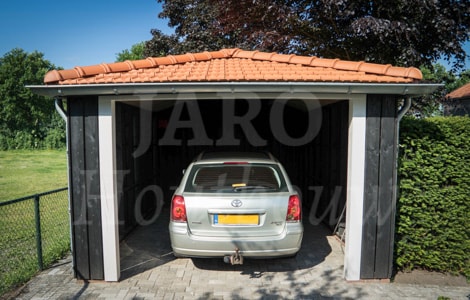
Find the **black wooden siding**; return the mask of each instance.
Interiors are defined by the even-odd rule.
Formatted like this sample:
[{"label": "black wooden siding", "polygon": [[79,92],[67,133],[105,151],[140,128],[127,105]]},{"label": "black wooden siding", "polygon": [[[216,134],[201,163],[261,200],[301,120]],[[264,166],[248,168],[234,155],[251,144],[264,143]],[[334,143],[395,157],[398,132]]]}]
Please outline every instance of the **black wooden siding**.
[{"label": "black wooden siding", "polygon": [[[315,172],[313,177],[314,183],[312,188],[312,182],[309,183],[309,190],[313,190],[314,193],[319,192],[319,186],[322,189],[319,202],[318,209],[316,213],[316,219],[322,219],[322,222],[332,229],[337,225],[338,221],[345,221],[343,215],[343,220],[339,220],[342,211],[346,202],[347,180],[347,165],[348,149],[349,105],[348,101],[343,101],[322,107],[322,126],[318,136],[310,146],[315,158],[310,165],[306,165],[305,174],[310,174],[308,170],[310,166],[314,166]],[[301,159],[308,159],[309,155],[307,152]],[[304,165],[300,160],[298,165]],[[301,172],[300,177],[304,176]],[[309,197],[315,197],[314,194]],[[316,200],[313,198],[310,201]]]},{"label": "black wooden siding", "polygon": [[[157,152],[155,143],[152,136],[155,120],[149,120],[150,124],[141,124],[142,115],[141,110],[137,107],[121,103],[116,103],[115,109],[116,125],[116,165],[118,177],[117,187],[119,228],[119,236],[122,241],[139,223],[138,219],[143,218],[145,223],[155,217],[158,202],[153,191],[145,192],[145,190],[159,182],[156,179],[158,173],[162,173],[156,164],[155,156]],[[150,140],[144,153],[139,153],[140,139],[150,139]]]},{"label": "black wooden siding", "polygon": [[119,174],[117,194],[118,202],[119,235],[121,239],[135,227],[136,223],[133,211],[135,203],[135,174],[134,160],[130,159],[134,150],[134,144],[135,120],[138,116],[138,109],[127,105],[125,110],[122,103],[117,103],[115,107],[116,127],[116,166]]},{"label": "black wooden siding", "polygon": [[397,110],[396,97],[387,95],[368,95],[367,100],[365,171],[364,201],[362,243],[361,264],[361,279],[374,279],[391,278],[393,262],[393,252],[395,221],[396,158]]},{"label": "black wooden siding", "polygon": [[89,97],[74,97],[68,98],[67,107],[69,114],[69,169],[71,181],[69,189],[71,198],[72,248],[75,263],[74,268],[75,276],[80,279],[91,279],[100,280],[104,279],[102,233],[100,194],[99,145],[98,130],[98,97],[93,96]]}]

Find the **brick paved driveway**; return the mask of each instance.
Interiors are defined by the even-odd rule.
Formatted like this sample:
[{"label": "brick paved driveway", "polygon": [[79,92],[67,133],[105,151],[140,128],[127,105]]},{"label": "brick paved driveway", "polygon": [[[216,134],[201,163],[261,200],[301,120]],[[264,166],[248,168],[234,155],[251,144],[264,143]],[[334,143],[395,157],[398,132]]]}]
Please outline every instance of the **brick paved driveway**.
[{"label": "brick paved driveway", "polygon": [[168,219],[161,216],[154,225],[138,228],[121,245],[121,281],[116,283],[102,282],[85,282],[74,279],[72,275],[70,259],[40,274],[28,283],[16,299],[380,299],[437,299],[440,295],[454,299],[470,299],[470,289],[462,287],[422,286],[406,284],[367,282],[357,283],[346,283],[343,278],[343,249],[337,238],[329,235],[329,230],[321,226],[305,225],[305,235],[301,250],[296,258],[265,260],[246,260],[244,265],[231,266],[223,263],[221,259],[175,259],[171,253],[167,228]]}]

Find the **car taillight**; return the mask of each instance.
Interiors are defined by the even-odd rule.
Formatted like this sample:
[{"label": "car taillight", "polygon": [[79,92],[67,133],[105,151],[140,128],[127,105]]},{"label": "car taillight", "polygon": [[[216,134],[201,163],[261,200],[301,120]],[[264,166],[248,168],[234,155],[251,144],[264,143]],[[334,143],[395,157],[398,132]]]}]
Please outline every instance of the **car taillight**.
[{"label": "car taillight", "polygon": [[187,222],[186,211],[185,205],[184,198],[183,196],[175,195],[172,200],[171,207],[171,219],[172,221],[181,222]]},{"label": "car taillight", "polygon": [[299,198],[298,195],[291,195],[289,198],[287,214],[286,219],[286,221],[291,222],[297,222],[301,220],[301,203]]}]

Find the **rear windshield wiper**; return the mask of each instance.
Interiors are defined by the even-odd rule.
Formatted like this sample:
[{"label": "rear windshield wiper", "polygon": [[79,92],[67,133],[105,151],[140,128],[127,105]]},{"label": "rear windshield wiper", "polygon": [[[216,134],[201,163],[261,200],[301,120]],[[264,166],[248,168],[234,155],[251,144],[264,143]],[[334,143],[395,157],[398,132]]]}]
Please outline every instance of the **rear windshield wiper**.
[{"label": "rear windshield wiper", "polygon": [[252,190],[258,189],[269,190],[275,190],[277,189],[271,186],[259,185],[249,185],[247,186],[238,186],[233,188],[233,191],[237,192],[241,191]]}]

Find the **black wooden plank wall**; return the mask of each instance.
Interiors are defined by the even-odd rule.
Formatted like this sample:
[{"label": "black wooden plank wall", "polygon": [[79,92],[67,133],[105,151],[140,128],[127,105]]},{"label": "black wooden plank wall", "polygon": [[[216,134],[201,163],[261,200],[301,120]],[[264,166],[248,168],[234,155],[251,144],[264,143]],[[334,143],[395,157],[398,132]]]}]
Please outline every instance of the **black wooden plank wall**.
[{"label": "black wooden plank wall", "polygon": [[319,174],[316,180],[317,184],[322,187],[319,206],[315,216],[321,219],[324,224],[329,226],[333,230],[336,226],[346,202],[347,168],[348,134],[348,121],[349,107],[347,101],[342,101],[323,107],[323,117],[321,130],[318,137],[314,140],[314,145],[317,144],[313,150],[320,153],[313,165],[319,170]]},{"label": "black wooden plank wall", "polygon": [[117,189],[119,222],[119,235],[121,239],[133,229],[137,225],[134,215],[134,208],[136,195],[135,192],[135,172],[134,161],[132,154],[135,148],[134,143],[134,134],[136,130],[134,126],[136,122],[134,121],[138,116],[138,108],[120,103],[116,103],[116,161],[118,173],[120,176]]},{"label": "black wooden plank wall", "polygon": [[71,202],[72,241],[73,245],[74,267],[75,276],[80,279],[87,279],[104,280],[102,233],[100,195],[99,145],[98,132],[98,97],[93,96],[89,97],[74,97],[68,98],[67,107],[69,114],[69,170],[72,181],[70,186]]},{"label": "black wooden plank wall", "polygon": [[395,195],[396,153],[397,149],[396,140],[397,108],[396,97],[388,95],[368,95],[367,102],[366,136],[365,171],[364,202],[361,263],[361,279],[377,279],[390,278],[393,264],[393,250],[395,223]]},{"label": "black wooden plank wall", "polygon": [[138,153],[141,141],[142,136],[141,134],[143,130],[152,130],[156,127],[153,123],[155,122],[154,118],[150,119],[151,125],[144,125],[140,124],[142,111],[138,107],[118,102],[115,107],[116,125],[116,163],[118,177],[117,188],[119,223],[119,235],[121,240],[135,228],[139,223],[137,218],[137,214],[146,221],[154,217],[157,203],[154,193],[150,192],[144,193],[148,188],[156,184],[155,172],[162,170],[155,164],[155,156],[158,151],[158,144],[151,139],[152,132],[147,137],[152,140],[144,142],[146,146],[143,153]]}]

